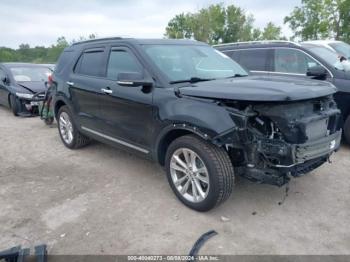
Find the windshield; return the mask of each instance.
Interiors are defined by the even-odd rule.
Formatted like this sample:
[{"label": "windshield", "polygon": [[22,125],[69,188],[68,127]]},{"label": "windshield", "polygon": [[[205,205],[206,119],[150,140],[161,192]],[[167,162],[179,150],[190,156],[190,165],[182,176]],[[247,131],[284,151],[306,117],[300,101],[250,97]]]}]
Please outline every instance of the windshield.
[{"label": "windshield", "polygon": [[350,65],[349,61],[346,60],[341,62],[338,54],[325,47],[317,46],[304,46],[305,48],[309,50],[316,55],[320,57],[335,68],[339,70],[346,71],[350,71]]},{"label": "windshield", "polygon": [[170,82],[193,79],[211,79],[224,78],[238,76],[245,76],[249,74],[239,65],[227,56],[224,54],[208,46],[190,45],[145,45],[144,47],[147,54],[160,70],[169,78]]},{"label": "windshield", "polygon": [[28,67],[22,66],[24,67],[14,67],[10,68],[11,71],[16,82],[32,82],[43,81],[47,81],[48,77],[52,72],[49,68],[43,67]]},{"label": "windshield", "polygon": [[343,42],[339,42],[335,43],[330,43],[329,45],[336,50],[339,54],[344,56],[349,59],[350,59],[350,45]]}]

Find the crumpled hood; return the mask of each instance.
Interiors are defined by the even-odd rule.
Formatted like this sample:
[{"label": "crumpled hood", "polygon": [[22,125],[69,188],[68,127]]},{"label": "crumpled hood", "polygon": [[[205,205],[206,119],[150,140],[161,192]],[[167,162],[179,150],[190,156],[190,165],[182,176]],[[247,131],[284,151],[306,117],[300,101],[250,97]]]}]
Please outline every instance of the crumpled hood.
[{"label": "crumpled hood", "polygon": [[45,82],[38,81],[36,82],[17,82],[18,85],[33,93],[37,93],[39,92],[46,91],[46,89]]},{"label": "crumpled hood", "polygon": [[325,96],[335,93],[338,90],[332,84],[326,81],[300,79],[285,77],[257,76],[250,76],[246,77],[241,77],[201,82],[182,87],[179,90],[182,95],[206,98],[228,99],[232,100],[255,101],[293,101],[309,99]]}]

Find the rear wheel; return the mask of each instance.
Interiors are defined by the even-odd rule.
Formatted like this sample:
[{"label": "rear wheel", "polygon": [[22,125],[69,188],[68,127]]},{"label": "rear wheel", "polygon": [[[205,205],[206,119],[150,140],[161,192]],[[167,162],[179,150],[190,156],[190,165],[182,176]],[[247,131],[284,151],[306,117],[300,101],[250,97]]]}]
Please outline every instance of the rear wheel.
[{"label": "rear wheel", "polygon": [[19,99],[15,97],[15,96],[11,94],[10,97],[10,106],[12,111],[15,116],[18,116],[18,114],[20,110],[20,103]]},{"label": "rear wheel", "polygon": [[77,128],[72,119],[72,115],[70,111],[67,106],[63,106],[59,109],[58,116],[58,126],[59,132],[61,139],[65,146],[71,149],[75,149],[80,148],[89,144],[90,140],[90,139],[79,132]]},{"label": "rear wheel", "polygon": [[344,126],[344,135],[347,143],[350,144],[350,115],[349,115],[346,120]]},{"label": "rear wheel", "polygon": [[234,175],[232,163],[226,151],[193,135],[188,135],[179,138],[172,142],[167,151],[166,160],[166,168],[169,184],[179,200],[187,206],[198,211],[207,211],[213,208],[228,199],[232,191],[234,180]]}]

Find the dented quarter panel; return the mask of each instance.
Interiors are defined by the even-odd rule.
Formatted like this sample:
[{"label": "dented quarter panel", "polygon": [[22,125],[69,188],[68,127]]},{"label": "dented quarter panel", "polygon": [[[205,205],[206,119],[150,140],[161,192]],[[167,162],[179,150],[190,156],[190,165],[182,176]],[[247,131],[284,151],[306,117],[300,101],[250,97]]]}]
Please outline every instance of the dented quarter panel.
[{"label": "dented quarter panel", "polygon": [[199,99],[187,97],[177,97],[173,88],[160,88],[154,93],[153,102],[154,100],[155,118],[158,123],[155,132],[155,140],[159,141],[168,132],[174,129],[185,129],[204,137],[210,139],[236,127],[236,124],[230,116],[230,113],[223,107],[218,105],[217,100],[205,99]]}]

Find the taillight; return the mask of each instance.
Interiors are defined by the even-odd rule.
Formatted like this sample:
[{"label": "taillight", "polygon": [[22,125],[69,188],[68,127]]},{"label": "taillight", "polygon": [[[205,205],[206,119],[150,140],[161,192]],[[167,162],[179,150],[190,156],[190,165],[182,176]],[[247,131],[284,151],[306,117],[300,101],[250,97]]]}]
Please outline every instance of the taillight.
[{"label": "taillight", "polygon": [[48,82],[51,83],[53,82],[53,79],[51,73],[48,77]]},{"label": "taillight", "polygon": [[51,73],[48,77],[47,86],[48,88],[51,87],[52,83],[53,83],[53,79]]}]

